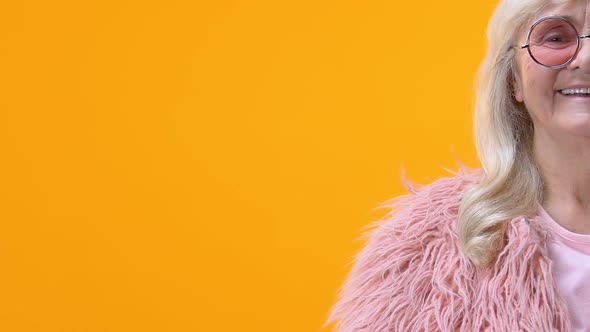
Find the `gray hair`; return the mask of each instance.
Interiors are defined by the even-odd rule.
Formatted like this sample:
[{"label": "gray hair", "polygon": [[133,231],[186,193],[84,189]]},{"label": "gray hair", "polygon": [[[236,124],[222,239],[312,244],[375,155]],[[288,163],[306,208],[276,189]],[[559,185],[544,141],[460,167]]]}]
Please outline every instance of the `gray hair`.
[{"label": "gray hair", "polygon": [[487,32],[488,44],[487,53],[479,69],[477,78],[474,126],[477,151],[485,173],[485,179],[470,189],[465,195],[461,203],[457,227],[460,246],[465,255],[478,266],[486,266],[494,260],[503,245],[503,236],[507,220],[522,215],[531,215],[536,213],[539,202],[542,202],[544,186],[541,175],[532,154],[532,144],[534,128],[531,117],[523,104],[514,99],[513,83],[518,74],[516,62],[516,53],[520,49],[512,47],[523,42],[524,36],[515,35],[549,4],[568,1],[530,0],[502,0],[496,9],[489,23]]}]

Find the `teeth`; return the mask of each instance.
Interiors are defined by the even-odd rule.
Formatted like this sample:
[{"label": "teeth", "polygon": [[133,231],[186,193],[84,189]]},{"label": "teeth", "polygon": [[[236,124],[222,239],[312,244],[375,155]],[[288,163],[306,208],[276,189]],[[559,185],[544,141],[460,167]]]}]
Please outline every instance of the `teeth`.
[{"label": "teeth", "polygon": [[561,93],[565,95],[578,94],[590,94],[590,88],[577,88],[573,89],[566,89],[560,90]]}]

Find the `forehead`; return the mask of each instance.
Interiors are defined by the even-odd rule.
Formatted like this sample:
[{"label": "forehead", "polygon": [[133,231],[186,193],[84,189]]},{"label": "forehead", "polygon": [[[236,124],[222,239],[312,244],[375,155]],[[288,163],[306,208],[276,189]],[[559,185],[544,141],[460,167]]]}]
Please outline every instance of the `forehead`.
[{"label": "forehead", "polygon": [[552,15],[558,15],[564,17],[578,27],[583,27],[586,22],[586,24],[590,23],[590,11],[588,10],[589,0],[572,0],[568,1],[562,0],[554,0],[547,3],[533,16],[529,25],[540,18]]}]

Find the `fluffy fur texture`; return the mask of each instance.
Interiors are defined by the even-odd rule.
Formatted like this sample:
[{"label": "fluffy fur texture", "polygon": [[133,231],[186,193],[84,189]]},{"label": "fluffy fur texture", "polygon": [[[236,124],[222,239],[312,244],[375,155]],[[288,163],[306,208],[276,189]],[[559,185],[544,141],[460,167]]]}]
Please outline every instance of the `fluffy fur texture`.
[{"label": "fluffy fur texture", "polygon": [[548,256],[546,245],[551,235],[536,218],[518,217],[506,222],[504,244],[496,260],[486,268],[478,268],[462,254],[459,248],[455,225],[462,195],[467,188],[483,179],[483,170],[470,171],[463,167],[456,174],[435,181],[428,185],[416,186],[405,181],[405,186],[410,193],[395,198],[385,205],[391,209],[385,218],[373,224],[372,230],[366,234],[368,242],[358,255],[326,323],[336,322],[336,330],[341,332],[356,331],[398,331],[402,332],[425,331],[544,331],[570,331],[569,315],[565,302],[558,293],[551,273],[552,263]]}]

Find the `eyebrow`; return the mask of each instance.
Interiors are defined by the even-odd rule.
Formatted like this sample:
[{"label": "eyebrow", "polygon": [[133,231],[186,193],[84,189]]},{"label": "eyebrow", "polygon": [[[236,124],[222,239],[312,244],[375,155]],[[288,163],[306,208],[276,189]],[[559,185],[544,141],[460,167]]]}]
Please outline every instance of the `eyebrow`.
[{"label": "eyebrow", "polygon": [[577,26],[579,26],[579,23],[576,17],[570,15],[554,14],[549,14],[542,17],[553,16],[558,16],[564,18],[572,23]]},{"label": "eyebrow", "polygon": [[577,19],[575,17],[568,15],[558,15],[560,16],[575,24],[578,24]]}]

